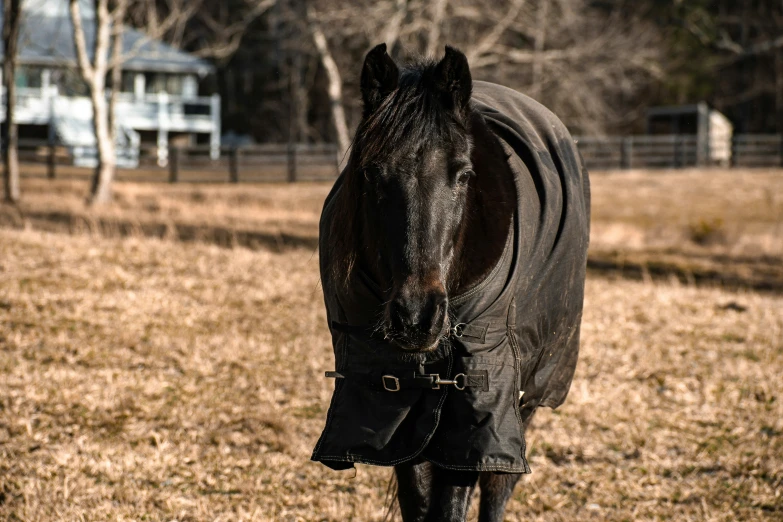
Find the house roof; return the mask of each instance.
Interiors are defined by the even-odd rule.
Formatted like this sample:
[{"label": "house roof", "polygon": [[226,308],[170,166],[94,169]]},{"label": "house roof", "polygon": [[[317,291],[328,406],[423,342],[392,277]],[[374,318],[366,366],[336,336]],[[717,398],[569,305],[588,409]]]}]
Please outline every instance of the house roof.
[{"label": "house roof", "polygon": [[[23,15],[20,33],[18,63],[33,65],[67,65],[76,63],[76,58],[73,40],[73,26],[68,16],[48,16],[27,12]],[[174,48],[161,41],[149,38],[140,31],[126,26],[123,36],[123,54],[128,57],[122,66],[126,70],[194,73],[202,76],[215,71],[209,62]],[[95,36],[95,26],[91,18],[86,18],[83,23],[88,50],[92,59],[92,46]],[[0,56],[4,56],[4,49],[0,41]],[[0,11],[0,22],[3,15]]]}]

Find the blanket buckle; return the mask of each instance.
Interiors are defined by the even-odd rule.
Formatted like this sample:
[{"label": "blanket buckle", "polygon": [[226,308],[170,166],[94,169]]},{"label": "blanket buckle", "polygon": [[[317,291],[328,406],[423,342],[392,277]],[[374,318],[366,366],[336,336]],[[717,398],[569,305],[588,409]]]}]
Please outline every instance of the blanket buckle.
[{"label": "blanket buckle", "polygon": [[[433,380],[433,389],[440,389],[440,385],[452,385],[458,390],[464,390],[466,386],[467,382],[467,378],[464,373],[460,373],[455,375],[454,379],[441,379],[439,374],[428,374]],[[462,382],[460,385],[460,378],[462,378]]]},{"label": "blanket buckle", "polygon": [[383,386],[386,391],[396,392],[401,390],[399,378],[395,376],[391,375],[383,375],[382,379]]}]

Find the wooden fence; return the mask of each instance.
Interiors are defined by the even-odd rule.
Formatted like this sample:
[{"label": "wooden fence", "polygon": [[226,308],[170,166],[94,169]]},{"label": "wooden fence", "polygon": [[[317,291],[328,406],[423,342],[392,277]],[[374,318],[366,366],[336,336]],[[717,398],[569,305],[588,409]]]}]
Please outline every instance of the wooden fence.
[{"label": "wooden fence", "polygon": [[[281,182],[333,180],[339,173],[337,149],[333,144],[263,144],[238,147],[222,147],[218,159],[212,159],[209,145],[201,145],[182,147],[170,147],[165,162],[161,162],[156,147],[143,145],[139,152],[139,166],[134,169],[118,169],[118,180],[173,182]],[[49,144],[46,140],[19,140],[19,162],[45,165],[45,176],[49,178],[83,176],[83,170],[71,167],[73,159],[67,147]]]},{"label": "wooden fence", "polygon": [[736,166],[749,167],[776,167],[783,166],[783,135],[737,135],[733,137],[732,146],[732,164]]},{"label": "wooden fence", "polygon": [[579,149],[588,167],[597,170],[641,168],[677,168],[691,166],[695,166],[700,163],[700,155],[696,136],[667,135],[663,136],[594,137],[581,137],[575,138]]},{"label": "wooden fence", "polygon": [[718,165],[740,167],[783,167],[783,135],[736,135],[732,138],[730,155],[726,151],[717,158],[711,153],[707,144],[701,143],[692,135],[644,136],[608,137],[586,137],[576,138],[578,146],[589,168],[598,170],[640,168],[675,168]]},{"label": "wooden fence", "polygon": [[[153,146],[141,146],[138,169],[121,169],[116,177],[121,180],[184,182],[224,182],[313,181],[334,179],[339,173],[339,160],[335,146],[331,144],[264,144],[231,148],[222,147],[218,159],[211,159],[209,146],[203,145],[169,148],[165,163],[160,161],[157,148]],[[641,168],[680,168],[722,164],[735,167],[783,167],[783,135],[734,135],[731,144],[731,154],[726,154],[722,162],[715,162],[707,146],[699,143],[695,136],[685,135],[646,136],[616,137],[577,137],[576,141],[588,167],[593,170],[603,170]],[[73,160],[67,148],[44,141],[19,140],[19,156],[21,162],[45,165],[44,175],[51,178],[69,175],[74,169],[68,166]]]},{"label": "wooden fence", "polygon": [[[220,159],[211,159],[209,146],[183,147],[173,147],[169,149],[168,166],[168,182],[191,181],[199,181],[198,177],[212,171],[227,174],[227,181],[235,183],[242,181],[254,182],[271,181],[313,181],[333,179],[339,174],[339,160],[336,147],[331,144],[264,144],[250,146],[221,148]],[[140,164],[146,163],[143,159],[152,155],[141,154]]]}]

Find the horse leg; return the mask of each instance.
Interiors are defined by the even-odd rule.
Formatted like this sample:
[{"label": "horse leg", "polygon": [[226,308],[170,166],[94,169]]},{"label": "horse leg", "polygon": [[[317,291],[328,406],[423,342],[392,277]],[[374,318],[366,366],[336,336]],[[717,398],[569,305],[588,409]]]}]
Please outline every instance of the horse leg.
[{"label": "horse leg", "polygon": [[433,475],[430,502],[430,507],[424,522],[464,522],[467,517],[471,496],[475,488],[479,473],[475,471],[454,471],[433,467]]},{"label": "horse leg", "polygon": [[521,474],[517,473],[506,473],[482,472],[479,479],[480,491],[479,522],[502,522],[506,505]]},{"label": "horse leg", "polygon": [[397,497],[403,522],[423,522],[429,508],[430,493],[432,478],[432,465],[424,460],[417,463],[407,463],[394,466],[397,483]]}]

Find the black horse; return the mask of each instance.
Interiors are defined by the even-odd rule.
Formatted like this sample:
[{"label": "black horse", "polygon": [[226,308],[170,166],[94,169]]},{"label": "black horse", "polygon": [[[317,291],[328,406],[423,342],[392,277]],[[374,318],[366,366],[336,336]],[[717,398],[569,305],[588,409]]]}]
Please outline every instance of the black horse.
[{"label": "black horse", "polygon": [[529,470],[524,454],[524,433],[537,406],[557,407],[566,397],[577,359],[589,225],[589,189],[587,175],[571,137],[557,118],[537,103],[510,89],[472,80],[466,56],[448,46],[443,60],[397,67],[382,43],[367,54],[361,76],[364,110],[347,166],[326,201],[321,221],[320,258],[323,287],[336,358],[336,387],[324,431],[312,457],[337,470],[352,467],[355,462],[394,466],[403,521],[465,520],[474,486],[481,486],[480,521],[500,521],[517,480]]}]

